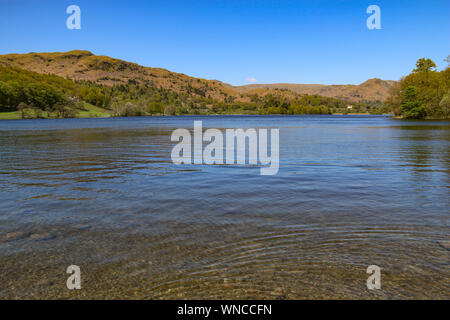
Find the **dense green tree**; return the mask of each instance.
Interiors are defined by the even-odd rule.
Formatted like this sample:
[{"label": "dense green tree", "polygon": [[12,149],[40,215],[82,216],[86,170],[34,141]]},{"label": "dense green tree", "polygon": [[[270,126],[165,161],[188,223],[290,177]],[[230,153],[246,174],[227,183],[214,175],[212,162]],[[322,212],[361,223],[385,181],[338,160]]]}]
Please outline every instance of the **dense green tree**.
[{"label": "dense green tree", "polygon": [[416,62],[416,69],[413,69],[413,72],[427,72],[432,71],[432,69],[436,68],[436,65],[431,59],[421,58]]},{"label": "dense green tree", "polygon": [[148,112],[151,114],[163,114],[164,112],[164,107],[162,103],[160,102],[155,102],[153,101],[149,103],[148,108]]},{"label": "dense green tree", "polygon": [[403,94],[403,98],[401,108],[402,113],[405,118],[416,119],[420,119],[426,117],[426,110],[418,93],[414,86],[408,86],[405,90]]},{"label": "dense green tree", "polygon": [[450,118],[450,92],[443,96],[443,97],[441,100],[439,105],[441,109],[444,116],[444,117],[449,118]]}]

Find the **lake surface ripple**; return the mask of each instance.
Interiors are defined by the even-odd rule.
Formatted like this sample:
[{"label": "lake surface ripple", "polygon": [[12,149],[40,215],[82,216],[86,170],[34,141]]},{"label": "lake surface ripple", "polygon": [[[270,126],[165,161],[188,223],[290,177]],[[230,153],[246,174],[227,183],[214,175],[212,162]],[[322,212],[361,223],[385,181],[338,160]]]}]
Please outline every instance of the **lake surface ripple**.
[{"label": "lake surface ripple", "polygon": [[[377,116],[184,116],[172,117],[0,121],[0,298],[34,299],[79,298],[195,299],[214,298],[232,299],[417,298],[450,299],[450,251],[449,233],[450,183],[450,122],[404,121]],[[203,120],[203,128],[280,128],[280,170],[276,176],[260,176],[258,166],[174,165],[170,158],[172,129],[181,128],[192,129],[194,120]],[[81,267],[82,289],[70,291],[66,287],[66,268],[73,264]],[[382,268],[381,290],[371,291],[366,286],[368,265],[378,265]]]}]

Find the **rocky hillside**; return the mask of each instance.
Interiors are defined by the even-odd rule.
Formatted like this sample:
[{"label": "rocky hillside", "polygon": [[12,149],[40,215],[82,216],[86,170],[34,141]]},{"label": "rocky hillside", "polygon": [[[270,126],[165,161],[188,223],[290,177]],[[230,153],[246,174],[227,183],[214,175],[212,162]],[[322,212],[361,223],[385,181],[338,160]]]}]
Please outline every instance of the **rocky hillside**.
[{"label": "rocky hillside", "polygon": [[309,84],[254,84],[243,86],[231,86],[216,80],[210,80],[195,78],[163,69],[146,67],[133,63],[104,56],[95,55],[88,51],[75,50],[67,52],[17,54],[0,55],[0,65],[11,66],[39,73],[53,74],[74,80],[85,80],[108,86],[116,84],[134,84],[145,85],[149,87],[166,89],[181,94],[186,94],[191,96],[208,97],[220,101],[225,101],[230,98],[234,101],[248,102],[250,94],[264,96],[270,93],[280,94],[289,98],[298,94],[318,95],[352,101],[384,101],[388,95],[388,92],[394,81],[387,81],[379,79],[371,79],[359,85],[331,85]]}]

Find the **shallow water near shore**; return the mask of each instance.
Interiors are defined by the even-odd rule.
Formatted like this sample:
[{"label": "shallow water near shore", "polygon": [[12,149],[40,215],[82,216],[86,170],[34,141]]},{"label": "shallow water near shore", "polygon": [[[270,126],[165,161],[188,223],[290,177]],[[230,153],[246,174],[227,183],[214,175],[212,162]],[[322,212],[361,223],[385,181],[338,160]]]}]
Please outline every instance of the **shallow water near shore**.
[{"label": "shallow water near shore", "polygon": [[[450,122],[397,120],[382,116],[181,116],[177,117],[161,117],[0,121],[0,298],[25,299],[214,299],[335,299],[450,298]],[[203,128],[280,128],[280,169],[276,176],[261,176],[259,166],[173,165],[170,156],[174,143],[169,140],[175,128],[193,129],[194,120],[203,120]],[[82,290],[68,290],[66,268],[73,264],[81,267]],[[381,290],[367,290],[368,265],[378,265],[381,269]]]}]

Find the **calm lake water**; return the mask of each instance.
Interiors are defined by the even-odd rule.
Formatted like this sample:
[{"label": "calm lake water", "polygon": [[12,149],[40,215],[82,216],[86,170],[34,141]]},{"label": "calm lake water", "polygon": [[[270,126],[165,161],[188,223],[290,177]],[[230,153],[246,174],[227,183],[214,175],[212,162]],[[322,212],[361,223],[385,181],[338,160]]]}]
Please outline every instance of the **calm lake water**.
[{"label": "calm lake water", "polygon": [[[136,298],[140,299],[267,298],[281,299],[350,298],[450,298],[450,122],[402,121],[380,116],[186,116],[182,117],[160,117],[0,121],[0,298]],[[261,176],[258,166],[174,165],[169,157],[174,143],[170,141],[171,131],[177,128],[192,129],[194,120],[203,120],[203,128],[280,128],[280,169],[276,176]],[[66,287],[66,267],[74,264],[81,267],[82,289],[70,291]],[[371,291],[366,286],[368,265],[381,266],[381,290]]]}]

